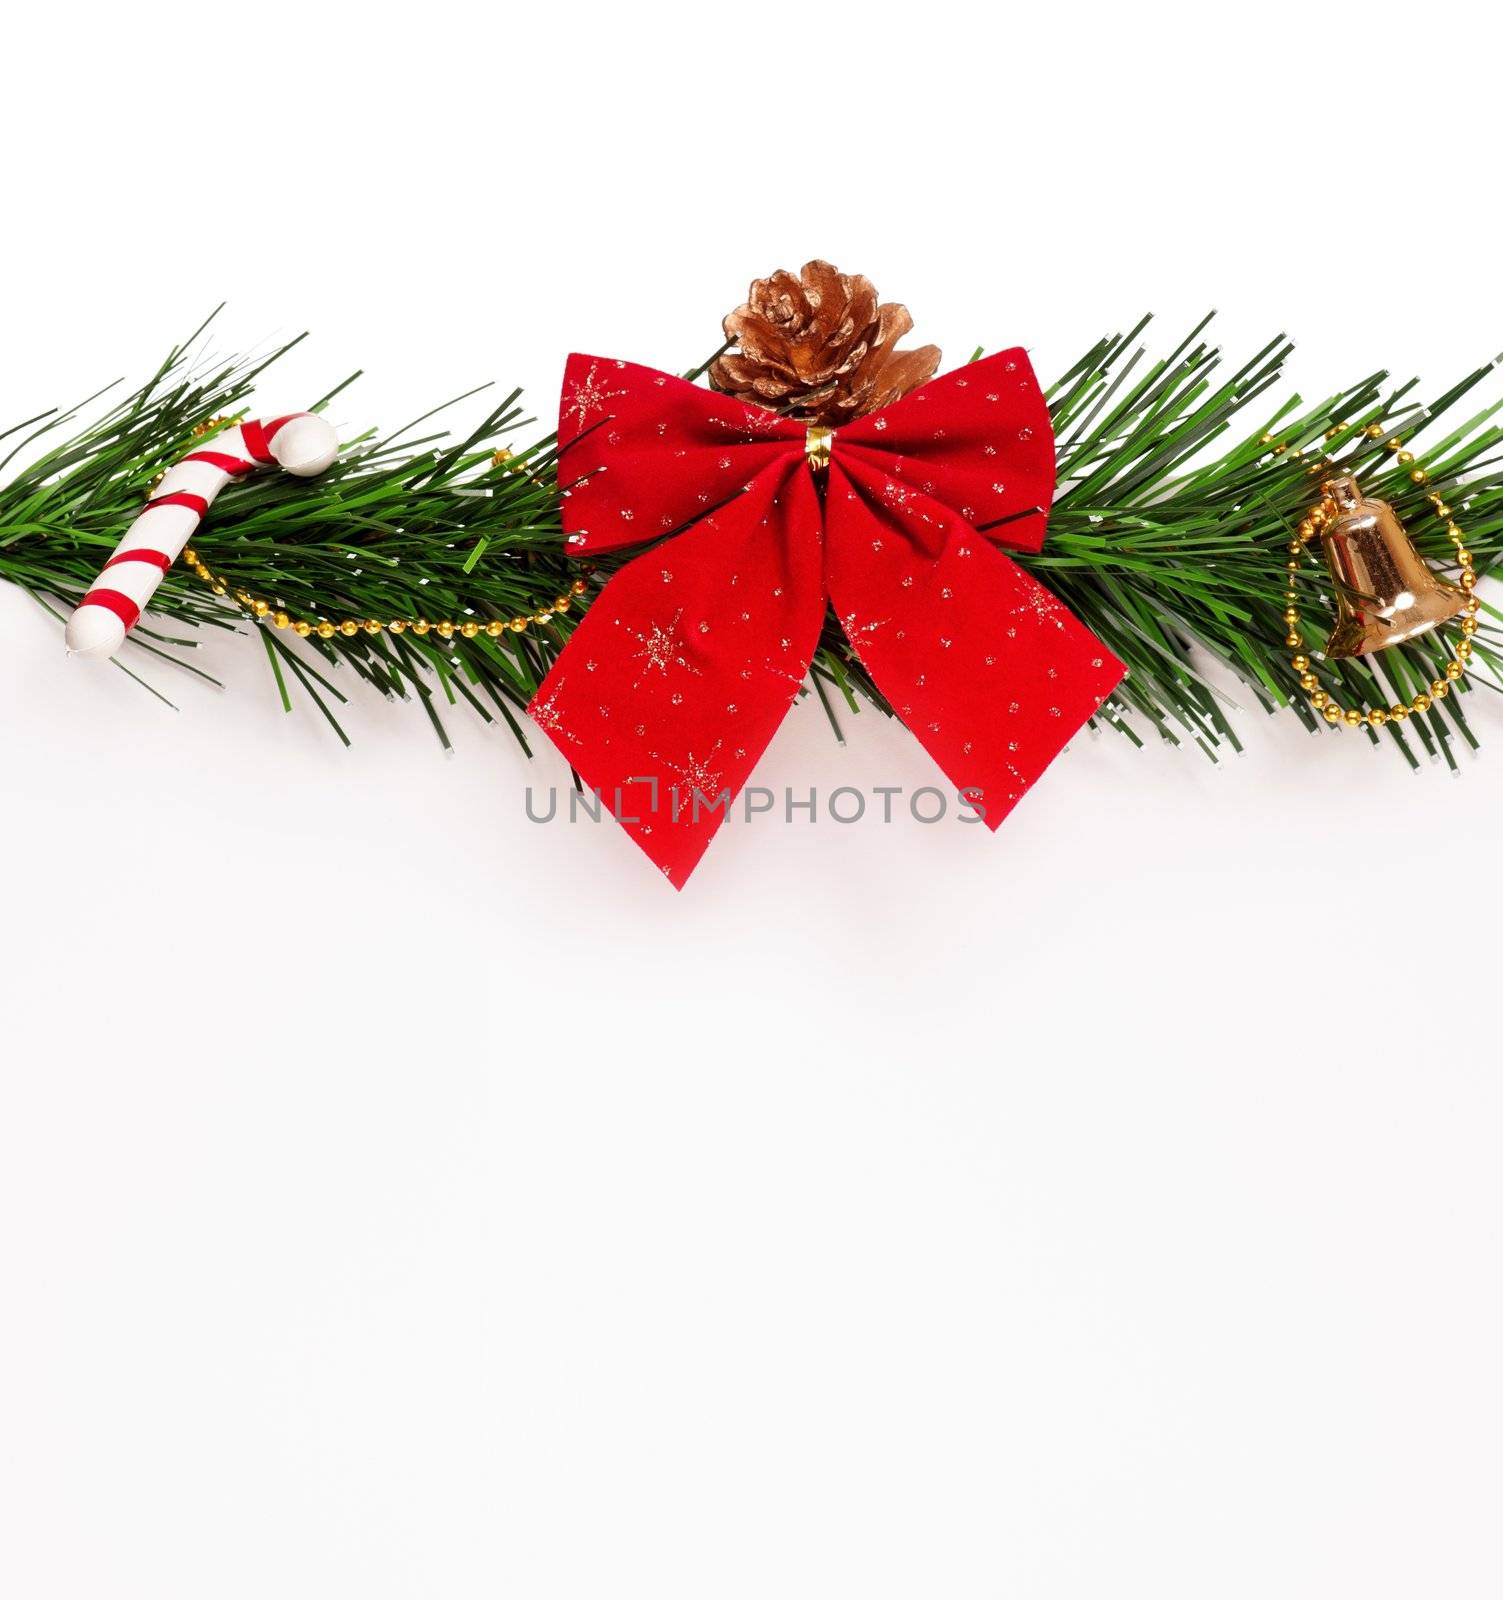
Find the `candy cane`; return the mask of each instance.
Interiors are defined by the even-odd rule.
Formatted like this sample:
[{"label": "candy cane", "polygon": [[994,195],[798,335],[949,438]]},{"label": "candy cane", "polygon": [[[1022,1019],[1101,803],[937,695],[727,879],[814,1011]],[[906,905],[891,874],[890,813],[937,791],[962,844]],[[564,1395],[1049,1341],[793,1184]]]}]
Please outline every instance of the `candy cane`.
[{"label": "candy cane", "polygon": [[219,491],[230,480],[253,471],[258,465],[276,465],[298,477],[313,477],[328,468],[338,452],[338,438],[329,423],[315,414],[297,413],[264,422],[249,419],[215,437],[207,447],[193,451],[167,471],[157,492],[131,525],[67,624],[65,638],[68,654],[89,657],[113,655],[150,601],[163,577],[183,551]]}]

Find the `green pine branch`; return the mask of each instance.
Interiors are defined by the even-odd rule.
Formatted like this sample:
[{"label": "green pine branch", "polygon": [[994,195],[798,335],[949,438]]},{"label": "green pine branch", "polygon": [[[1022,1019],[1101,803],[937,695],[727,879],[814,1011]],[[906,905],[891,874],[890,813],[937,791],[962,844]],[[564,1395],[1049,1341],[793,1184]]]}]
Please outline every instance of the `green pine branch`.
[{"label": "green pine branch", "polygon": [[[1481,573],[1503,555],[1503,468],[1496,402],[1476,412],[1458,408],[1495,363],[1479,369],[1426,407],[1378,372],[1312,406],[1271,398],[1292,347],[1280,337],[1232,372],[1198,327],[1170,353],[1153,360],[1140,340],[1147,319],[1126,335],[1100,341],[1049,390],[1058,446],[1059,488],[1045,551],[1022,559],[1130,668],[1099,720],[1139,742],[1147,731],[1215,756],[1237,743],[1226,690],[1271,712],[1287,706],[1310,727],[1323,727],[1300,688],[1284,642],[1285,543],[1310,503],[1331,428],[1337,462],[1395,504],[1427,558],[1442,568],[1452,550],[1424,495],[1436,489],[1454,506]],[[291,616],[333,622],[370,617],[486,622],[542,612],[579,573],[562,548],[555,437],[547,434],[498,463],[494,454],[527,423],[515,391],[457,436],[433,423],[454,401],[393,434],[350,440],[335,465],[314,481],[259,473],[224,488],[193,544],[232,593],[217,596],[183,566],[168,574],[118,667],[192,666],[197,629],[258,629],[284,709],[305,696],[342,737],[332,667],[386,694],[420,704],[445,745],[445,713],[461,705],[527,741],[521,712],[587,603],[516,633],[298,636],[250,616],[233,592],[264,597]],[[255,379],[291,345],[262,359],[207,363],[194,354],[196,334],[139,389],[111,405],[100,396],[13,427],[0,490],[0,572],[62,617],[79,600],[160,473],[183,453],[196,428],[221,415],[251,415]],[[1314,665],[1323,687],[1347,704],[1406,699],[1444,670],[1445,642],[1433,635],[1372,657]],[[854,712],[863,700],[891,712],[830,617],[813,666],[811,682],[838,735],[840,703]],[[1455,739],[1476,745],[1466,712],[1476,674],[1426,714],[1366,736],[1391,740],[1412,763],[1423,753],[1452,761]],[[1314,655],[1330,622],[1329,587],[1315,569],[1303,578],[1305,629]],[[1402,435],[1430,474],[1420,488],[1369,426]],[[1475,660],[1499,679],[1498,636],[1488,623],[1475,637]]]}]

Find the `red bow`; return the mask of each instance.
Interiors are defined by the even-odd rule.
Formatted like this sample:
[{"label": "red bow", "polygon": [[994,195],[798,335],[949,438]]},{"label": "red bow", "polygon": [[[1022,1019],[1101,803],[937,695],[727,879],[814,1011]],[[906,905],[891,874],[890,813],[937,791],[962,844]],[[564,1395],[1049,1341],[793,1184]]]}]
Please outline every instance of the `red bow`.
[{"label": "red bow", "polygon": [[569,552],[583,557],[651,539],[664,540],[617,572],[593,603],[530,705],[531,715],[672,883],[682,887],[800,690],[832,602],[850,645],[898,714],[993,830],[1122,676],[1124,667],[1060,602],[993,546],[1036,552],[1042,545],[1056,471],[1049,412],[1025,354],[1016,348],[966,366],[821,441],[818,430],[640,365],[573,354],[566,368],[559,419],[564,524]]}]

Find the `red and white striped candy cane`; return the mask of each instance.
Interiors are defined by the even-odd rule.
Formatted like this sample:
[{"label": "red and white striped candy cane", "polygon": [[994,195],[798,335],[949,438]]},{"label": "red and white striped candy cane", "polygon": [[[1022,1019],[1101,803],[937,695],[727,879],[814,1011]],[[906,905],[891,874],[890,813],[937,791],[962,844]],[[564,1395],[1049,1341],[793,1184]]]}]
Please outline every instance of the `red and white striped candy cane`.
[{"label": "red and white striped candy cane", "polygon": [[259,467],[275,465],[298,477],[312,477],[324,471],[337,456],[338,442],[334,429],[320,415],[297,413],[264,422],[249,419],[218,435],[203,448],[194,450],[166,472],[158,491],[137,516],[67,624],[64,640],[69,654],[90,657],[108,656],[118,650],[167,572],[186,546],[214,499],[226,483]]}]

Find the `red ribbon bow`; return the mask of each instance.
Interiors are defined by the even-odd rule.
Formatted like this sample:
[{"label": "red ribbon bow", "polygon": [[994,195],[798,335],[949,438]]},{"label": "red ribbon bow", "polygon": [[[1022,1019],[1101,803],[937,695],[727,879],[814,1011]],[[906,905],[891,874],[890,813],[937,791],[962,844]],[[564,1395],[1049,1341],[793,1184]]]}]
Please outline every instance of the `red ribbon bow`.
[{"label": "red ribbon bow", "polygon": [[1015,348],[966,366],[821,441],[805,425],[640,365],[573,354],[566,367],[558,428],[568,550],[580,557],[672,535],[617,572],[593,603],[530,705],[530,714],[675,886],[684,884],[801,689],[831,602],[852,648],[900,717],[993,830],[1123,675],[1123,665],[1052,595],[993,545],[1034,552],[1042,546],[1056,470],[1049,412],[1025,353]]}]

